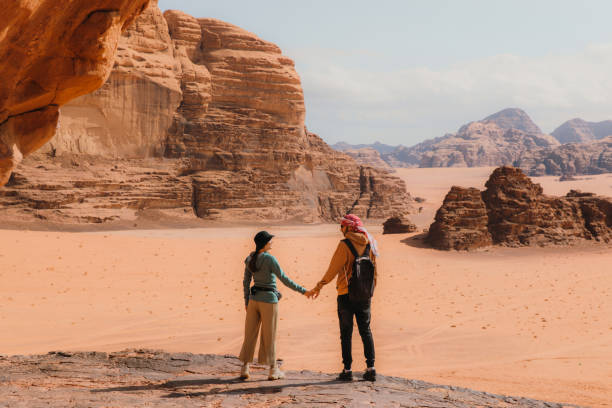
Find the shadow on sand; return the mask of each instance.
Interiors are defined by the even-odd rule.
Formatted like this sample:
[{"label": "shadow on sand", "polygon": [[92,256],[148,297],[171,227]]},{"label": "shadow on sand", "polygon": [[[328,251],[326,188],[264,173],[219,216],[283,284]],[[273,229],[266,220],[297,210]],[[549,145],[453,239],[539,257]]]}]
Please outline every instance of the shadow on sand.
[{"label": "shadow on sand", "polygon": [[[160,384],[156,384],[137,386],[116,387],[103,389],[95,389],[91,391],[96,393],[105,392],[128,392],[152,390],[174,389],[175,392],[165,395],[161,398],[174,398],[195,397],[221,394],[234,395],[249,394],[269,394],[280,393],[286,388],[313,386],[314,385],[321,386],[339,383],[336,379],[333,380],[310,382],[284,383],[264,386],[260,385],[261,381],[243,381],[238,378],[223,379],[213,378],[208,379],[190,380],[178,380],[168,381]],[[225,387],[215,387],[206,391],[194,392],[184,392],[178,391],[182,388],[212,385],[231,385],[233,384],[243,384],[244,387],[231,388]],[[248,386],[251,384],[255,386]]]},{"label": "shadow on sand", "polygon": [[413,235],[411,236],[401,240],[400,242],[412,247],[419,248],[430,248],[432,247],[425,242],[425,238],[428,234],[424,232],[419,234]]}]

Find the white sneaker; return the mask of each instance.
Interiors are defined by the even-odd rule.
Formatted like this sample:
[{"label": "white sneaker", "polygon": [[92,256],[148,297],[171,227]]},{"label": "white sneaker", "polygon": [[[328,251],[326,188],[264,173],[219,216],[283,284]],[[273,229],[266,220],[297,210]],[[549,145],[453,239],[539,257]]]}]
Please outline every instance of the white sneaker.
[{"label": "white sneaker", "polygon": [[249,367],[249,363],[245,363],[241,368],[240,377],[241,380],[246,380],[250,378]]},{"label": "white sneaker", "polygon": [[276,380],[285,378],[285,376],[283,372],[276,366],[272,367],[271,366],[269,373],[268,380]]}]

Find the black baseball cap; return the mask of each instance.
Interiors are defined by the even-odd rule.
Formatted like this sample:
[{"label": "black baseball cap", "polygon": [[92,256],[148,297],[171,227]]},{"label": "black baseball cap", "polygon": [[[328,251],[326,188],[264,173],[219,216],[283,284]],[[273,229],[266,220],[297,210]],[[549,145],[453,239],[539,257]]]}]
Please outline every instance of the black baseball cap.
[{"label": "black baseball cap", "polygon": [[274,236],[266,231],[260,231],[255,235],[254,240],[255,243],[257,248],[260,249],[264,247]]}]

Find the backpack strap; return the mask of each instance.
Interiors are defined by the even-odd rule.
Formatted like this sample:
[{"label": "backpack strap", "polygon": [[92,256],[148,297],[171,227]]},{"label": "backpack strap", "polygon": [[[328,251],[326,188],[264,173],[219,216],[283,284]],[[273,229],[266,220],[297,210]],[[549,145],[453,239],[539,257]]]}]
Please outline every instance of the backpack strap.
[{"label": "backpack strap", "polygon": [[342,240],[348,247],[355,259],[357,259],[359,256],[355,248],[352,243],[349,239],[345,239],[343,240]]},{"label": "backpack strap", "polygon": [[[355,259],[359,258],[360,257],[351,241],[349,239],[346,239],[342,240],[348,247]],[[370,243],[368,243],[361,257],[366,257],[364,256],[370,257]]]}]

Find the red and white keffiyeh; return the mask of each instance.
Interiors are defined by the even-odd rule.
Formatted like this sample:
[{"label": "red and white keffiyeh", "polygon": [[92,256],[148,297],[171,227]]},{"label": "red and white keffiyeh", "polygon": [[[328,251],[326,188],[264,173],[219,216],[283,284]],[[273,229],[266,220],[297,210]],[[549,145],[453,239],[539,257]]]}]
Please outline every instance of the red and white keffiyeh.
[{"label": "red and white keffiyeh", "polygon": [[373,237],[366,229],[363,225],[363,223],[359,217],[353,214],[346,214],[341,220],[341,225],[349,227],[350,231],[362,233],[367,236],[368,240],[370,243],[370,247],[375,256],[379,257],[377,242]]}]

